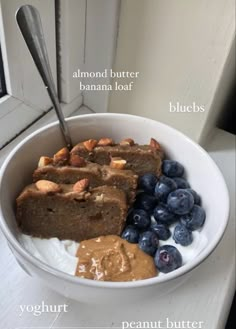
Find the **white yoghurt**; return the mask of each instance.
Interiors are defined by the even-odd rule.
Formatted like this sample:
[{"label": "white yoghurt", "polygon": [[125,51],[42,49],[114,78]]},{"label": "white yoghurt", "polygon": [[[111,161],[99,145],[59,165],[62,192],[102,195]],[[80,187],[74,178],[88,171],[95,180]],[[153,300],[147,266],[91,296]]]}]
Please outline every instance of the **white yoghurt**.
[{"label": "white yoghurt", "polygon": [[[76,270],[78,259],[75,255],[79,246],[79,243],[69,240],[60,240],[56,238],[45,239],[37,238],[23,234],[20,237],[20,241],[24,248],[32,255],[50,266],[69,274],[74,275]],[[182,255],[183,265],[194,259],[204,249],[208,242],[207,238],[202,232],[196,231],[193,232],[193,241],[190,245],[185,247],[175,243],[172,237],[175,224],[170,228],[172,235],[168,240],[164,241],[160,240],[160,246],[167,245],[172,245],[176,247]],[[164,275],[163,273],[159,273],[159,275]]]},{"label": "white yoghurt", "polygon": [[79,246],[79,243],[69,240],[60,240],[56,238],[45,239],[37,238],[23,234],[20,237],[20,242],[27,251],[35,257],[54,268],[61,271],[69,274],[74,275],[76,270],[78,259],[75,255]]},{"label": "white yoghurt", "polygon": [[193,241],[190,245],[186,246],[181,246],[180,244],[176,244],[172,237],[174,232],[175,224],[170,227],[171,235],[171,236],[167,241],[159,240],[160,246],[166,245],[170,245],[174,246],[178,249],[182,256],[183,265],[197,257],[200,253],[205,247],[207,245],[208,241],[207,237],[201,232],[197,231],[192,231],[193,237]]}]

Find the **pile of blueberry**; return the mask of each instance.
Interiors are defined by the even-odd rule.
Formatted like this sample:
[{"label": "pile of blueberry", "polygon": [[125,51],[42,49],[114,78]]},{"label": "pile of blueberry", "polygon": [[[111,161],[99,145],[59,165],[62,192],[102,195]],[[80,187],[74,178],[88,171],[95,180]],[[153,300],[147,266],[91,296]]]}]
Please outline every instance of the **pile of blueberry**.
[{"label": "pile of blueberry", "polygon": [[140,191],[137,195],[132,209],[130,209],[127,217],[126,226],[121,237],[132,243],[138,243],[140,249],[153,257],[157,267],[160,272],[167,273],[176,269],[182,265],[182,257],[176,246],[168,245],[159,246],[159,240],[168,240],[171,236],[171,232],[169,227],[175,223],[175,226],[172,237],[175,242],[183,246],[187,246],[191,244],[193,240],[192,231],[199,229],[203,226],[205,219],[205,211],[200,205],[201,201],[199,196],[190,186],[186,179],[183,178],[184,172],[184,168],[179,162],[171,160],[164,160],[162,166],[162,176],[158,177],[150,173],[145,174],[139,178],[138,189]]}]

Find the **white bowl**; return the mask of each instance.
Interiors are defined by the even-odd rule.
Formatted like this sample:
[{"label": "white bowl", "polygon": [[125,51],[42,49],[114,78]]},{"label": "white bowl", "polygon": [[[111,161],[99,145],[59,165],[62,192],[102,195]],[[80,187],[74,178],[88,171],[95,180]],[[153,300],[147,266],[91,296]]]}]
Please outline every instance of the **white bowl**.
[{"label": "white bowl", "polygon": [[140,144],[148,143],[151,137],[157,139],[163,147],[168,157],[176,160],[182,163],[186,170],[187,178],[193,188],[201,195],[202,203],[207,215],[202,232],[208,240],[206,247],[192,260],[180,268],[170,273],[149,279],[132,282],[101,282],[75,277],[59,271],[45,264],[28,253],[21,245],[18,240],[19,234],[15,218],[15,199],[25,185],[31,182],[31,176],[41,155],[52,155],[64,145],[60,130],[57,122],[48,125],[25,138],[10,154],[2,166],[0,174],[0,225],[11,249],[17,260],[27,273],[40,279],[48,286],[65,296],[79,301],[90,302],[129,302],[142,296],[150,298],[155,294],[161,295],[178,286],[189,276],[190,272],[206,259],[216,247],[223,235],[227,224],[229,211],[229,199],[226,185],[219,169],[207,153],[198,145],[181,133],[166,125],[149,119],[129,115],[105,113],[79,116],[68,119],[68,124],[74,144],[81,140],[92,138],[110,137],[118,141],[126,137],[130,137]]}]

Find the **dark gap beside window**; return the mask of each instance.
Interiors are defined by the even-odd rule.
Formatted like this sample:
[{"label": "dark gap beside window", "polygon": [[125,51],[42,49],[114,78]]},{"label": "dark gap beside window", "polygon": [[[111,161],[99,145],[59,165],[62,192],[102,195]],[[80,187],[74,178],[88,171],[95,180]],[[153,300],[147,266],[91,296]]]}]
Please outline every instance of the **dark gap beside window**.
[{"label": "dark gap beside window", "polygon": [[3,64],[1,50],[1,46],[0,48],[0,97],[1,97],[6,94],[6,87],[5,82],[4,69]]},{"label": "dark gap beside window", "polygon": [[235,327],[235,317],[236,301],[236,295],[234,295],[234,299],[232,303],[231,308],[227,322],[225,329],[231,329]]},{"label": "dark gap beside window", "polygon": [[221,116],[219,117],[218,124],[217,126],[222,129],[230,133],[235,134],[236,134],[235,115],[236,109],[235,104],[236,106],[236,80],[235,80],[229,92],[226,102],[225,102]]}]

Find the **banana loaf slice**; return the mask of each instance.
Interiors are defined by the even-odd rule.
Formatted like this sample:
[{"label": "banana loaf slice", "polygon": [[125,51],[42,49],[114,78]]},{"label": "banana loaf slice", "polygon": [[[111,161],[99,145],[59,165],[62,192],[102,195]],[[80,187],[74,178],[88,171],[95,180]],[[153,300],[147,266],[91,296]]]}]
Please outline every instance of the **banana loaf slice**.
[{"label": "banana loaf slice", "polygon": [[127,212],[127,207],[126,196],[124,192],[116,188],[108,186],[104,186],[90,189],[88,191],[84,190],[85,186],[86,180],[82,180],[73,185],[69,184],[57,184],[53,182],[45,180],[41,180],[32,185],[27,186],[17,198],[16,220],[23,233],[38,237],[45,238],[56,237],[60,239],[69,239],[79,241],[97,237],[103,235],[120,235],[122,231],[125,221]]},{"label": "banana loaf slice", "polygon": [[115,162],[119,159],[123,159],[125,162],[125,169],[131,170],[135,172],[136,174],[141,175],[145,173],[152,173],[157,175],[161,175],[161,165],[163,156],[163,152],[160,145],[156,140],[152,138],[149,145],[140,145],[136,143],[131,139],[126,139],[122,141],[118,144],[115,144],[110,138],[104,138],[99,141],[92,139],[79,143],[72,148],[71,154],[80,156],[89,161],[97,163],[101,165],[107,165],[111,164]]},{"label": "banana loaf slice", "polygon": [[[133,171],[129,170],[121,170],[113,168],[109,166],[102,166],[98,164],[85,162],[82,167],[73,166],[68,163],[67,165],[58,166],[51,164],[46,164],[44,160],[44,165],[39,166],[33,173],[33,181],[35,182],[39,180],[45,179],[61,184],[61,183],[68,184],[73,184],[82,179],[89,179],[91,189],[92,188],[105,185],[112,186],[116,186],[117,188],[122,190],[126,193],[128,202],[132,203],[134,199],[136,194],[137,182],[138,177]],[[43,161],[41,158],[41,163]]]}]

